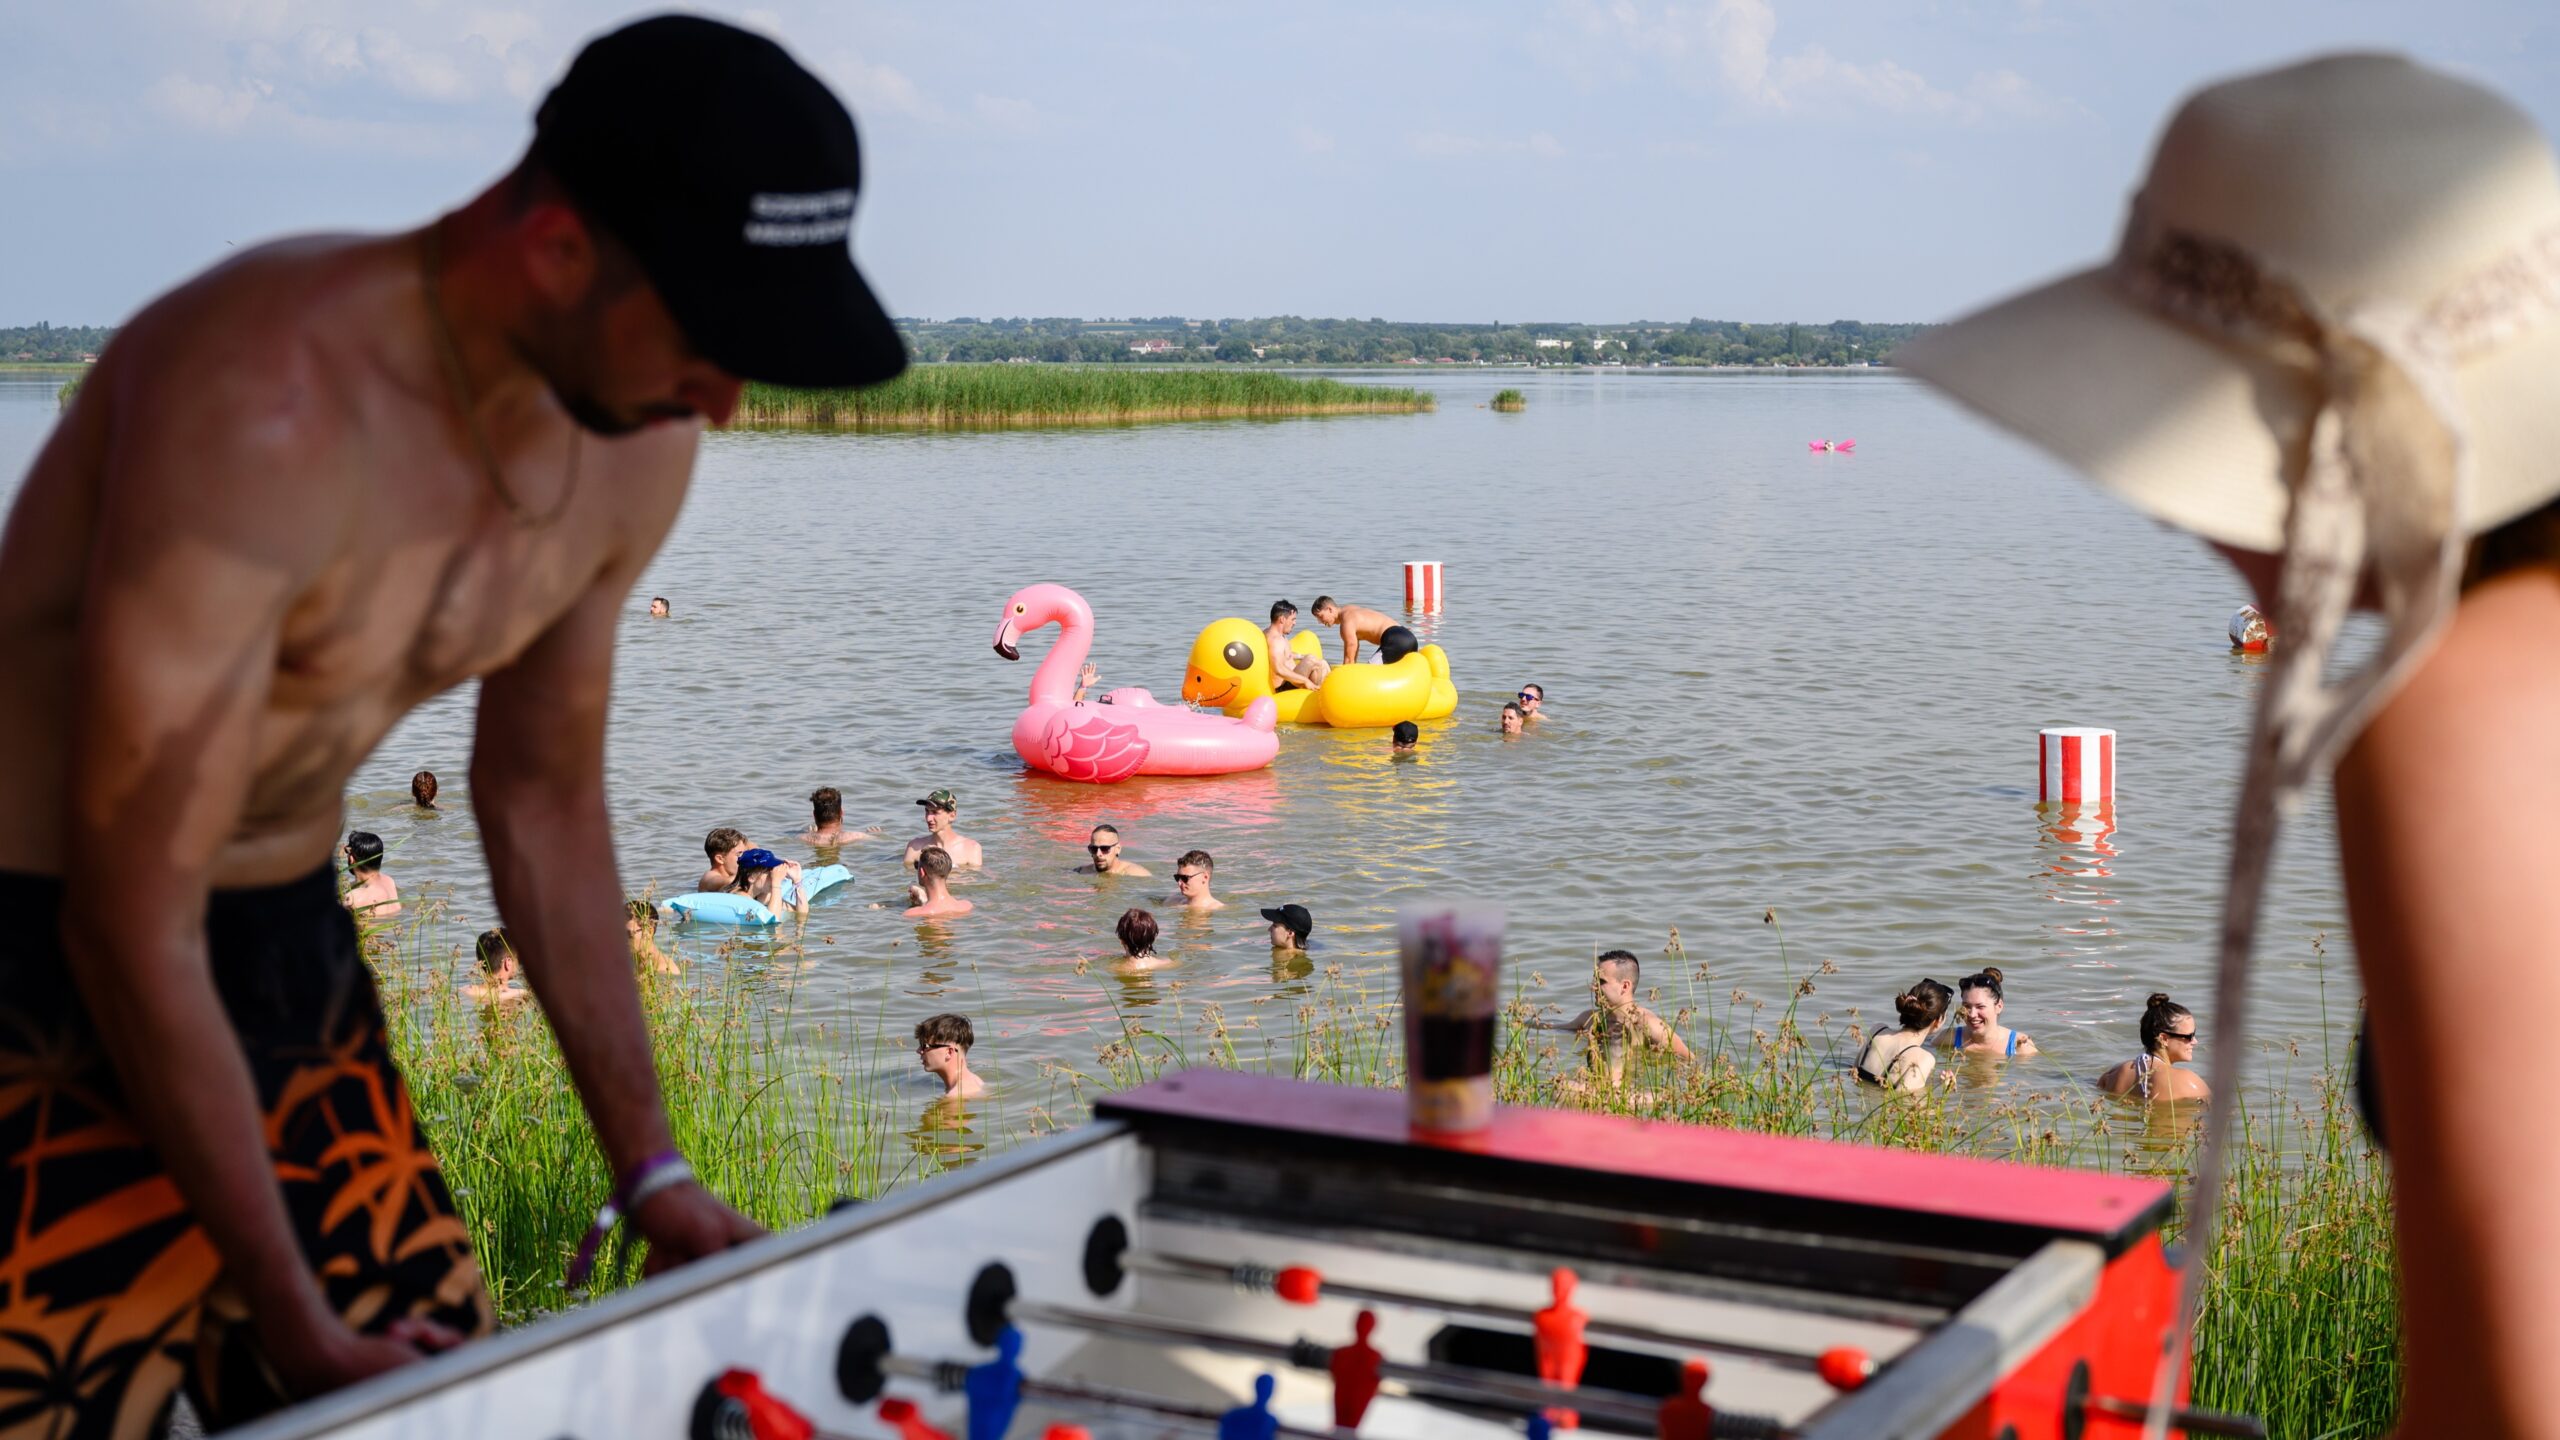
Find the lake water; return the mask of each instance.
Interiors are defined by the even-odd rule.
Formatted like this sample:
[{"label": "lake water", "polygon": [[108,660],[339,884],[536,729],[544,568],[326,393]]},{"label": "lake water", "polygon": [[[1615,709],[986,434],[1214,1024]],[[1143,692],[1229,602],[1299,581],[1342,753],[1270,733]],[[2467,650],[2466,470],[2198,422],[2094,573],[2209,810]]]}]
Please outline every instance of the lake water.
[{"label": "lake water", "polygon": [[[2223,624],[2245,596],[2220,563],[1897,376],[1431,371],[1405,377],[1440,396],[1432,414],[967,435],[712,435],[680,522],[628,608],[615,694],[608,778],[623,868],[634,894],[691,890],[706,830],[729,824],[797,859],[813,786],[840,787],[850,823],[887,825],[890,837],[845,850],[858,878],[812,912],[802,1004],[882,1031],[873,1064],[895,1106],[922,1104],[907,1028],[936,1009],[975,1017],[978,1060],[1018,1121],[1055,1091],[1043,1061],[1088,1071],[1125,1014],[1213,1000],[1285,1053],[1298,1000],[1338,963],[1344,986],[1392,990],[1395,907],[1416,897],[1491,896],[1510,906],[1509,949],[1533,998],[1578,1008],[1595,948],[1635,950],[1664,1010],[1746,991],[1777,1006],[1803,971],[1834,961],[1803,1010],[1881,1018],[1902,985],[1997,964],[2009,975],[2009,1019],[2046,1049],[2008,1083],[2051,1090],[2130,1054],[2145,992],[2207,999],[2227,814],[2260,667],[2228,653]],[[1426,726],[1418,760],[1391,764],[1384,733],[1286,729],[1276,766],[1244,777],[1086,787],[1027,776],[1007,738],[1052,628],[1008,665],[989,646],[1005,597],[1036,580],[1070,584],[1093,604],[1103,682],[1176,694],[1191,638],[1206,622],[1324,593],[1399,611],[1405,559],[1445,562],[1447,613],[1416,625],[1447,648],[1464,699],[1456,717]],[[473,694],[466,688],[412,715],[352,783],[348,823],[382,833],[405,892],[447,902],[454,965],[493,916],[465,781]],[[2356,994],[2325,792],[2292,828],[2273,883],[2259,969],[2269,1043],[2342,1044]],[[900,894],[899,840],[922,829],[916,797],[949,786],[988,867],[960,884],[976,915],[924,929],[866,904]],[[2036,808],[2036,732],[2057,723],[2120,731],[2118,826],[2098,849]],[[1167,895],[1175,854],[1208,849],[1228,911],[1197,927],[1165,918],[1173,969],[1129,982],[1074,962],[1116,954],[1115,917]],[[12,491],[53,418],[54,377],[0,377],[0,474]],[[1256,909],[1293,901],[1316,915],[1315,976],[1275,974]],[[1152,882],[1074,876],[1088,825],[1115,821]],[[1545,685],[1551,720],[1516,742],[1496,735],[1497,706],[1527,681]],[[767,963],[771,942],[675,936],[697,963]],[[416,768],[444,777],[446,814],[422,817],[406,801]],[[1482,408],[1501,385],[1528,392],[1525,414]],[[1856,437],[1856,454],[1808,454],[1809,437]],[[1676,925],[1686,963],[1661,953]]]}]

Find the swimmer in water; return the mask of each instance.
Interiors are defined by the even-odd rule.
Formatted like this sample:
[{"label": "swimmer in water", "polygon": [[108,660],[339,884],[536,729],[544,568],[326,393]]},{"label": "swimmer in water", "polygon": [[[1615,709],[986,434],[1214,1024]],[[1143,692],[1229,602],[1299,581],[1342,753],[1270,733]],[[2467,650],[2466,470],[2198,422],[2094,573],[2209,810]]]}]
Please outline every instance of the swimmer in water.
[{"label": "swimmer in water", "polygon": [[751,847],[742,832],[730,827],[719,827],[706,834],[703,846],[709,864],[695,887],[699,892],[724,893],[734,888],[737,874],[737,857]]},{"label": "swimmer in water", "polygon": [[1338,631],[1342,645],[1342,665],[1357,662],[1359,645],[1363,642],[1379,644],[1393,623],[1390,617],[1379,611],[1354,604],[1344,604],[1329,596],[1319,596],[1312,606],[1313,617],[1320,626]]},{"label": "swimmer in water", "polygon": [[1166,904],[1182,908],[1192,915],[1203,915],[1226,908],[1226,904],[1212,894],[1214,862],[1208,851],[1195,849],[1186,852],[1177,860],[1174,873],[1175,894],[1167,899]]},{"label": "swimmer in water", "polygon": [[2143,1053],[2104,1072],[2096,1082],[2105,1093],[2156,1102],[2210,1099],[2210,1088],[2202,1076],[2178,1065],[2193,1062],[2199,1035],[2197,1022],[2190,1009],[2172,1001],[2166,993],[2152,993],[2138,1025]]},{"label": "swimmer in water", "polygon": [[808,911],[806,887],[798,882],[802,871],[796,862],[783,860],[770,850],[752,847],[736,856],[736,877],[730,892],[743,895],[778,913],[789,912],[805,918]]},{"label": "swimmer in water", "polygon": [[483,973],[482,981],[464,985],[462,995],[475,1002],[494,1005],[514,1005],[532,997],[524,984],[520,960],[505,926],[482,932],[475,944],[476,957]]},{"label": "swimmer in water", "polygon": [[385,918],[402,913],[397,884],[383,869],[384,846],[379,836],[369,832],[356,831],[348,833],[342,853],[352,884],[343,892],[342,900],[350,911],[364,918]]},{"label": "swimmer in water", "polygon": [[1304,954],[1312,931],[1312,913],[1303,905],[1293,903],[1278,907],[1261,909],[1260,914],[1269,924],[1269,944],[1275,958]]},{"label": "swimmer in water", "polygon": [[929,846],[918,854],[915,861],[916,886],[913,893],[920,897],[918,903],[902,912],[905,918],[923,920],[954,918],[971,913],[974,907],[970,901],[953,896],[947,884],[953,867],[949,854],[938,846]]},{"label": "swimmer in water", "polygon": [[439,790],[439,784],[436,776],[431,771],[421,770],[413,775],[410,788],[414,804],[421,810],[433,811],[437,808],[435,803]]},{"label": "swimmer in water", "polygon": [[655,938],[661,917],[656,907],[646,900],[634,898],[626,902],[626,936],[636,968],[668,975],[680,973],[681,967],[657,945]]},{"label": "swimmer in water", "polygon": [[800,837],[813,848],[834,849],[843,845],[875,837],[883,832],[880,826],[857,830],[847,829],[843,822],[841,792],[830,786],[814,790],[809,798],[813,816],[811,828]]},{"label": "swimmer in water", "polygon": [[1413,720],[1399,721],[1391,732],[1390,755],[1397,757],[1407,757],[1418,753],[1419,735],[1418,726]]},{"label": "swimmer in water", "polygon": [[983,854],[980,843],[956,832],[957,799],[953,791],[946,788],[934,790],[914,803],[924,808],[927,833],[911,840],[906,848],[905,863],[911,867],[923,850],[930,847],[944,850],[951,866],[956,869],[977,869],[983,866]]},{"label": "swimmer in water", "polygon": [[1156,953],[1153,947],[1161,932],[1156,916],[1144,908],[1130,908],[1117,920],[1116,933],[1123,948],[1123,957],[1112,965],[1114,973],[1127,975],[1145,973],[1169,965],[1170,961]]},{"label": "swimmer in water", "polygon": [[1544,696],[1542,685],[1532,683],[1523,686],[1517,693],[1515,702],[1523,715],[1524,723],[1538,723],[1545,718],[1542,709]]},{"label": "swimmer in water", "polygon": [[1272,604],[1266,638],[1273,691],[1319,688],[1331,670],[1321,654],[1301,655],[1290,650],[1289,638],[1295,626],[1298,610],[1292,602],[1282,599]]},{"label": "swimmer in water", "polygon": [[974,1099],[985,1091],[985,1081],[970,1068],[968,1056],[974,1044],[974,1028],[967,1018],[952,1012],[931,1016],[916,1026],[914,1033],[921,1066],[944,1086],[943,1099]]},{"label": "swimmer in water", "polygon": [[1507,737],[1515,737],[1522,734],[1525,722],[1525,714],[1516,703],[1506,702],[1502,707],[1499,718],[1499,733]]},{"label": "swimmer in water", "polygon": [[1124,847],[1121,834],[1115,826],[1104,823],[1095,826],[1089,834],[1087,848],[1090,863],[1076,868],[1075,873],[1102,876],[1129,877],[1151,877],[1152,871],[1124,857]]},{"label": "swimmer in water", "polygon": [[669,603],[664,597],[653,597],[649,605],[648,615],[652,618],[671,618],[671,609]]},{"label": "swimmer in water", "polygon": [[2000,1018],[2005,1008],[2002,971],[1996,967],[1988,967],[1964,979],[1959,986],[1960,1021],[1952,1030],[1949,1042],[1957,1052],[1969,1055],[2005,1058],[2029,1058],[2039,1053],[2033,1041],[2022,1033],[2003,1026]]},{"label": "swimmer in water", "polygon": [[1955,994],[1942,983],[1925,977],[1895,998],[1900,1027],[1879,1025],[1860,1051],[1854,1069],[1858,1080],[1890,1090],[1916,1093],[1924,1089],[1937,1064],[1927,1042],[1943,1025]]},{"label": "swimmer in water", "polygon": [[1665,1051],[1679,1061],[1693,1060],[1692,1053],[1670,1024],[1635,998],[1642,964],[1633,953],[1622,949],[1603,952],[1594,960],[1591,1006],[1567,1022],[1532,1022],[1532,1028],[1564,1031],[1581,1037],[1590,1070],[1605,1074],[1612,1085],[1622,1084],[1630,1038],[1643,1049]]}]

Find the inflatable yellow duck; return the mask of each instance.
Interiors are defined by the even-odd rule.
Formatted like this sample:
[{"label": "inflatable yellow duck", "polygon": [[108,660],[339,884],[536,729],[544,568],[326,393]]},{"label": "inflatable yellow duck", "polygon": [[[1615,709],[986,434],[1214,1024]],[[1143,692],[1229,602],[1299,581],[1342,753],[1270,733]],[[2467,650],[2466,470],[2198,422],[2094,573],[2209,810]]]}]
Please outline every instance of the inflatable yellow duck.
[{"label": "inflatable yellow duck", "polygon": [[[1183,699],[1238,716],[1257,699],[1268,696],[1275,700],[1279,722],[1345,728],[1387,727],[1403,721],[1442,718],[1456,710],[1457,694],[1443,649],[1430,643],[1385,663],[1335,666],[1318,689],[1273,691],[1265,630],[1245,619],[1228,618],[1212,622],[1194,641],[1182,688]],[[1302,630],[1290,637],[1292,653],[1315,655],[1323,653],[1319,635]]]}]

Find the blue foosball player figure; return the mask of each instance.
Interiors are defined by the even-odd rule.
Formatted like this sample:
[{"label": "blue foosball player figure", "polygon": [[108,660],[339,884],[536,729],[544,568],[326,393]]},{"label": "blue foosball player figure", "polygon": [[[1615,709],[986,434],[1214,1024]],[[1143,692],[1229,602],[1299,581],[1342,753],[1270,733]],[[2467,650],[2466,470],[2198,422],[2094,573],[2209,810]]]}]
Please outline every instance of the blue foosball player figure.
[{"label": "blue foosball player figure", "polygon": [[1218,1422],[1217,1440],[1277,1440],[1278,1422],[1270,1408],[1275,1388],[1274,1378],[1268,1373],[1256,1377],[1253,1402],[1225,1412]]},{"label": "blue foosball player figure", "polygon": [[996,1337],[996,1358],[966,1370],[962,1390],[968,1406],[965,1429],[967,1440],[1004,1440],[1019,1406],[1022,1375],[1018,1362],[1023,1340],[1018,1330],[1007,1324]]}]

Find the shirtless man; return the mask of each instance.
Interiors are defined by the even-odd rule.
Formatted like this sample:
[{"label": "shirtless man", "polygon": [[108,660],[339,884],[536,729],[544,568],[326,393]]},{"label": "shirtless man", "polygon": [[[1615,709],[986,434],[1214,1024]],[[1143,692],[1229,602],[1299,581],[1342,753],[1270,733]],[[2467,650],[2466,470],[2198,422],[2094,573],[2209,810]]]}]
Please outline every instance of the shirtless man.
[{"label": "shirtless man", "polygon": [[950,894],[948,882],[953,866],[949,853],[938,846],[929,846],[918,854],[914,863],[916,883],[911,893],[919,897],[916,904],[901,912],[908,919],[934,919],[958,917],[972,913],[973,903]]},{"label": "shirtless man", "polygon": [[505,927],[501,926],[482,933],[475,943],[476,957],[483,973],[483,980],[462,986],[462,996],[477,1003],[510,1006],[531,998],[531,992],[525,988],[521,963]]},{"label": "shirtless man", "polygon": [[1299,655],[1290,650],[1290,639],[1299,612],[1292,602],[1282,598],[1271,607],[1266,636],[1273,690],[1317,689],[1331,670],[1321,654]]},{"label": "shirtless man", "polygon": [[1184,853],[1176,862],[1174,873],[1175,893],[1164,902],[1168,906],[1182,908],[1193,914],[1205,914],[1226,908],[1226,904],[1213,895],[1214,862],[1208,851],[1195,849]]},{"label": "shirtless man", "polygon": [[924,849],[938,847],[946,852],[954,869],[982,869],[983,855],[979,842],[959,834],[955,828],[957,801],[950,789],[937,789],[915,802],[925,810],[927,833],[910,841],[905,852],[905,863],[912,867]]},{"label": "shirtless man", "polygon": [[1312,606],[1313,616],[1320,626],[1338,630],[1343,648],[1341,664],[1348,665],[1357,662],[1359,645],[1364,641],[1374,645],[1380,642],[1393,622],[1389,616],[1364,606],[1343,604],[1328,596],[1319,596]]},{"label": "shirtless man", "polygon": [[396,881],[383,870],[384,845],[379,836],[370,832],[354,831],[348,833],[343,853],[351,883],[340,899],[352,913],[369,918],[388,918],[403,913]]},{"label": "shirtless man", "polygon": [[1090,860],[1086,865],[1076,867],[1075,873],[1100,876],[1149,877],[1152,873],[1149,869],[1125,858],[1121,833],[1113,826],[1107,823],[1095,826],[1089,834],[1087,849]]},{"label": "shirtless man", "polygon": [[751,846],[743,833],[731,827],[719,827],[708,833],[704,841],[704,850],[709,863],[699,880],[696,890],[708,893],[725,893],[734,887],[737,876],[737,858]]},{"label": "shirtless man", "polygon": [[800,837],[814,848],[835,849],[845,844],[876,837],[882,831],[878,826],[849,831],[843,824],[841,793],[833,787],[821,787],[810,795],[813,818],[812,827]]},{"label": "shirtless man", "polygon": [[[524,163],[458,211],[407,235],[307,237],[249,249],[149,305],[117,334],[22,482],[0,543],[0,645],[14,671],[0,695],[0,895],[17,921],[0,940],[0,1062],[21,1092],[0,1118],[0,1230],[50,1257],[12,1280],[10,1329],[25,1352],[84,1357],[78,1379],[20,1395],[0,1434],[151,1435],[182,1375],[223,1377],[218,1395],[189,1386],[209,1430],[388,1369],[492,1328],[491,1301],[389,1058],[374,992],[330,871],[347,779],[404,714],[467,679],[481,678],[470,786],[497,902],[594,1129],[606,1172],[649,1193],[625,1218],[658,1268],[722,1250],[760,1232],[677,1167],[627,947],[614,925],[620,885],[601,771],[620,610],[681,506],[702,425],[732,411],[743,376],[816,387],[871,383],[903,366],[895,331],[854,272],[845,241],[858,170],[851,118],[773,42],[706,19],[659,16],[595,41],[545,102]],[[63,857],[107,854],[128,864],[63,866]]]},{"label": "shirtless man", "polygon": [[1612,1084],[1623,1082],[1629,1036],[1646,1049],[1665,1050],[1683,1062],[1694,1056],[1670,1024],[1635,999],[1635,991],[1640,978],[1640,961],[1630,951],[1610,950],[1596,957],[1592,985],[1593,1005],[1567,1023],[1532,1021],[1532,1028],[1572,1032],[1583,1039],[1592,1068],[1605,1071]]}]

